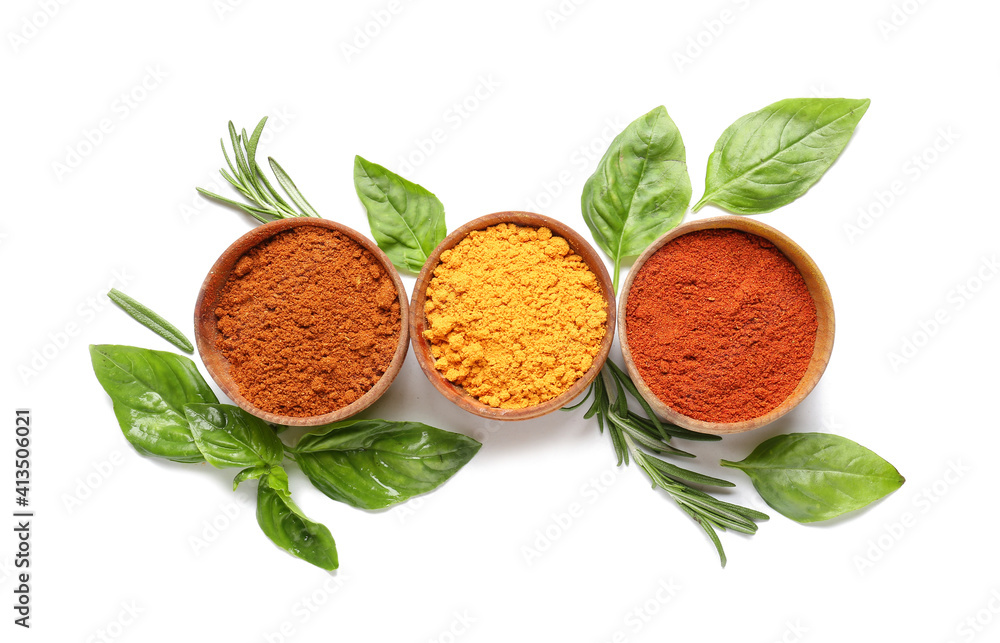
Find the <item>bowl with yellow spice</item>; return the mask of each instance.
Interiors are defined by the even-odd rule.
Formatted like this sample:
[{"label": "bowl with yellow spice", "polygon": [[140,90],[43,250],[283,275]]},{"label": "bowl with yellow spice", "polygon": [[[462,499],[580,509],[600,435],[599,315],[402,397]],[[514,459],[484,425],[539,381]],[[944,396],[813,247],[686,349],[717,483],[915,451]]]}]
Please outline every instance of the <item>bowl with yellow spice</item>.
[{"label": "bowl with yellow spice", "polygon": [[611,279],[599,255],[578,233],[556,220],[536,213],[498,212],[471,221],[449,234],[429,257],[418,278],[411,300],[410,335],[416,359],[434,387],[457,406],[482,417],[501,420],[521,420],[540,416],[566,405],[586,389],[605,363],[614,335],[616,311]]}]

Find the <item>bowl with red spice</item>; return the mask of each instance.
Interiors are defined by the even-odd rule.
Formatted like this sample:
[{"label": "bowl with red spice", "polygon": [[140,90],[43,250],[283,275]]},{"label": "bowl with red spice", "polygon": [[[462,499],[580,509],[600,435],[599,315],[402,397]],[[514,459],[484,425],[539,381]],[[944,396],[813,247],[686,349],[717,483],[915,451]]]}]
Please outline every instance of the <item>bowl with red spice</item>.
[{"label": "bowl with red spice", "polygon": [[634,264],[624,284],[619,301],[619,337],[627,368],[642,396],[661,417],[679,426],[704,433],[723,434],[742,432],[769,424],[794,408],[813,390],[828,364],[834,340],[834,313],[829,289],[818,267],[803,249],[781,232],[756,220],[734,215],[699,220],[677,227],[650,245]]},{"label": "bowl with red spice", "polygon": [[398,273],[384,253],[361,233],[329,220],[303,217],[273,221],[248,232],[221,254],[204,281],[195,309],[195,336],[200,355],[214,381],[239,407],[269,422],[289,426],[317,426],[345,419],[368,407],[384,393],[402,366],[408,348],[408,310],[406,293]]}]

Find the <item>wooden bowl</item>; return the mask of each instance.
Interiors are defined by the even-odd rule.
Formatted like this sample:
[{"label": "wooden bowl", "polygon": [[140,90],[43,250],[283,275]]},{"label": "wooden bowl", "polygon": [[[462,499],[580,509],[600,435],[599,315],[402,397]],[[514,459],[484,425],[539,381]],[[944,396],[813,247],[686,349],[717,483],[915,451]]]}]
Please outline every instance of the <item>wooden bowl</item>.
[{"label": "wooden bowl", "polygon": [[[721,216],[694,221],[681,225],[662,236],[648,247],[635,262],[624,283],[619,301],[618,324],[619,339],[626,367],[640,393],[658,415],[670,423],[698,432],[714,434],[727,434],[747,431],[769,424],[787,413],[797,405],[813,390],[826,368],[833,348],[835,326],[833,304],[827,284],[816,264],[801,247],[781,232],[754,219],[738,216]],[[646,261],[662,247],[677,237],[695,231],[715,228],[734,229],[762,237],[774,244],[798,269],[816,306],[818,326],[814,350],[806,371],[796,387],[784,401],[765,415],[738,422],[709,422],[684,415],[666,404],[651,391],[638,372],[628,344],[626,322],[626,306],[632,284]]]},{"label": "wooden bowl", "polygon": [[[406,292],[397,271],[385,254],[374,243],[358,231],[326,219],[301,217],[278,220],[259,226],[241,237],[222,254],[209,272],[203,284],[195,306],[195,338],[199,353],[210,375],[226,395],[242,409],[270,423],[288,426],[318,426],[348,418],[371,405],[386,391],[401,368],[407,353],[409,317]],[[240,258],[252,248],[277,234],[299,226],[316,226],[336,231],[352,239],[377,258],[395,285],[400,306],[400,334],[395,352],[386,371],[371,389],[349,405],[322,415],[301,417],[280,415],[259,409],[242,395],[231,375],[229,362],[216,347],[218,334],[215,310],[223,288]]]},{"label": "wooden bowl", "polygon": [[[437,246],[420,272],[412,295],[410,317],[410,337],[414,353],[422,370],[434,387],[449,400],[464,410],[484,418],[509,421],[539,417],[563,407],[583,392],[600,371],[606,360],[613,341],[616,310],[611,278],[600,256],[576,231],[556,220],[542,215],[526,212],[511,211],[495,213],[478,218],[454,230]],[[428,326],[425,313],[426,289],[439,262],[441,253],[455,246],[472,231],[484,229],[502,223],[510,223],[522,226],[547,228],[567,241],[572,251],[580,256],[596,276],[607,306],[607,318],[604,337],[591,367],[567,391],[548,401],[520,409],[503,409],[489,406],[470,395],[461,387],[449,381],[435,368],[430,343],[423,335]]]}]

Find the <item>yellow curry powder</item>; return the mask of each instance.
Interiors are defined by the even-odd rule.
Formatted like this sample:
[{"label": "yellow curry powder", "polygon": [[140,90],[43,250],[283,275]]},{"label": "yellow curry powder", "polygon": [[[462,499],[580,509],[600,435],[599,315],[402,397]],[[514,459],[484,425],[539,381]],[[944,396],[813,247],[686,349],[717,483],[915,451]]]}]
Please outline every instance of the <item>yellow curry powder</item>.
[{"label": "yellow curry powder", "polygon": [[424,336],[430,341],[436,368],[446,377],[489,406],[515,409],[536,405],[562,394],[591,367],[605,333],[607,310],[597,278],[580,256],[573,253],[566,240],[547,229],[502,224],[473,232],[451,249],[443,252],[428,287],[425,311],[429,327]]}]

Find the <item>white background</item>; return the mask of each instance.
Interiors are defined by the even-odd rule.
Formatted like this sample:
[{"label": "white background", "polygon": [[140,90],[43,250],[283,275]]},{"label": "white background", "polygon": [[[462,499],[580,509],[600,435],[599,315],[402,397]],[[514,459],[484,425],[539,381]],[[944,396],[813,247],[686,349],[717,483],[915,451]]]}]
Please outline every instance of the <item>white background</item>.
[{"label": "white background", "polygon": [[[996,640],[1000,629],[995,490],[998,282],[995,265],[1000,224],[988,195],[996,183],[997,5],[989,2],[919,2],[912,0],[645,2],[370,2],[346,3],[187,0],[167,3],[7,0],[0,18],[4,125],[0,159],[5,214],[0,221],[4,354],[0,464],[0,601],[4,640],[89,641],[327,641],[674,640],[687,641]],[[775,425],[714,444],[693,443],[701,470],[735,480],[734,501],[760,506],[747,477],[717,468],[718,458],[740,459],[767,436],[794,431],[830,431],[855,439],[892,461],[908,480],[897,493],[865,510],[828,524],[801,526],[774,514],[753,538],[722,534],[730,565],[722,570],[705,534],[633,468],[616,471],[610,442],[577,412],[513,424],[489,423],[455,409],[431,388],[411,355],[389,393],[365,416],[418,420],[481,438],[482,452],[444,488],[394,510],[371,514],[329,501],[294,472],[290,484],[301,507],[336,536],[342,568],[329,575],[274,548],[254,523],[252,481],[233,494],[232,472],[144,459],[127,445],[89,365],[88,343],[126,343],[170,350],[168,345],[95,297],[115,284],[190,332],[194,296],[216,256],[255,223],[235,211],[197,199],[195,185],[219,189],[220,138],[229,119],[248,129],[268,113],[274,126],[260,153],[277,157],[323,216],[368,231],[352,182],[352,158],[358,153],[426,186],[445,202],[449,229],[486,212],[534,208],[587,232],[579,208],[580,189],[613,135],[636,117],[663,103],[684,134],[695,200],[701,197],[706,161],[717,137],[734,119],[784,97],[867,96],[873,102],[842,158],[804,198],[760,218],[798,241],[825,271],[837,309],[837,340],[829,370],[810,399]],[[13,411],[17,406],[34,409],[32,630],[13,627]],[[897,369],[889,362],[907,337],[921,344]],[[108,132],[89,147],[86,135],[105,119]],[[583,513],[568,524],[564,515],[575,502]],[[721,213],[711,206],[689,219]]]}]

